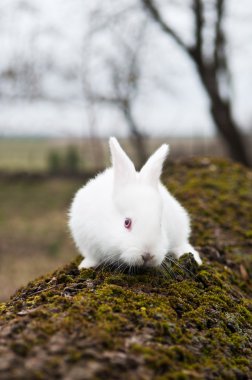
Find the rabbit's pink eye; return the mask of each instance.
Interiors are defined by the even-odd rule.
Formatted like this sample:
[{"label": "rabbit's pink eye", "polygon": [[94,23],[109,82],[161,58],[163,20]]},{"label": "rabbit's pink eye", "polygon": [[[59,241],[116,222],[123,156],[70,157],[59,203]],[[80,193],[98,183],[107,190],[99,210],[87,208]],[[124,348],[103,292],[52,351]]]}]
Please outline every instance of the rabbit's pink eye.
[{"label": "rabbit's pink eye", "polygon": [[132,220],[130,218],[126,218],[124,222],[124,224],[125,228],[130,229],[131,228]]}]

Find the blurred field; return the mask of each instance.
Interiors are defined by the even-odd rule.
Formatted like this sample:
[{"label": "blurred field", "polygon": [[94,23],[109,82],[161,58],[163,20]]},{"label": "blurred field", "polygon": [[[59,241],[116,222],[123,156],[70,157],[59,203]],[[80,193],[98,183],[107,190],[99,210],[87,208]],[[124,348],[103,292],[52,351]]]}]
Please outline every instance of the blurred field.
[{"label": "blurred field", "polygon": [[[67,146],[71,145],[71,141],[67,140],[54,139],[30,138],[2,138],[0,141],[0,170],[9,172],[22,171],[32,171],[37,172],[46,171],[48,168],[48,159],[50,152],[55,151],[62,155],[66,150]],[[73,143],[82,157],[82,146],[77,140],[73,142]]]},{"label": "blurred field", "polygon": [[0,186],[0,282],[0,301],[7,299],[19,286],[24,285],[30,280],[41,274],[48,272],[69,261],[76,256],[77,252],[70,238],[67,227],[67,211],[72,197],[76,189],[80,187],[83,181],[76,179],[60,179],[28,180],[6,180],[0,179]]},{"label": "blurred field", "polygon": [[[10,172],[23,171],[44,172],[48,170],[48,159],[51,152],[56,152],[63,158],[68,148],[73,146],[79,155],[80,161],[80,170],[91,170],[102,167],[109,162],[107,139],[54,139],[32,138],[24,138],[20,139],[14,138],[0,138],[0,171]],[[171,148],[171,157],[182,157],[190,155],[203,155],[222,156],[226,154],[221,142],[214,138],[154,138],[146,140],[147,151],[151,152],[163,142],[169,143]],[[135,159],[135,153],[133,148],[127,139],[123,139],[122,142],[131,156]]]}]

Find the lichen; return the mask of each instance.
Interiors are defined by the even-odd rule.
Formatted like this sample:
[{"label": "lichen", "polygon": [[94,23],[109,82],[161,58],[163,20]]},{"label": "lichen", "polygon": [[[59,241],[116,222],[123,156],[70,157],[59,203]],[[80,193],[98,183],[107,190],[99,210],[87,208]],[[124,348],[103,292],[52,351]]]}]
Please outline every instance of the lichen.
[{"label": "lichen", "polygon": [[15,293],[9,302],[0,305],[0,352],[1,356],[0,379],[46,379],[51,378],[84,379],[159,379],[250,379],[252,371],[252,268],[252,173],[239,165],[222,160],[193,159],[188,161],[169,164],[165,171],[164,182],[188,209],[192,216],[193,243],[198,246],[204,261],[202,266],[198,268],[191,254],[186,254],[176,263],[170,263],[170,274],[155,270],[119,273],[114,269],[105,268],[78,270],[79,257],[72,263],[50,275],[37,279]]}]

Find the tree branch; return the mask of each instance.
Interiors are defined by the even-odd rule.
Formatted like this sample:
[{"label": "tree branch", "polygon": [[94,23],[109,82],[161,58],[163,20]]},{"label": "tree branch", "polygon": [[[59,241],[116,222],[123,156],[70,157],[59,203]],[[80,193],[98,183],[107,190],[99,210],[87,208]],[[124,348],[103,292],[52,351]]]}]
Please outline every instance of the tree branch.
[{"label": "tree branch", "polygon": [[226,61],[224,45],[225,45],[225,39],[222,27],[224,10],[224,0],[216,0],[216,18],[215,31],[214,52],[214,64],[217,71],[220,68],[226,68]]},{"label": "tree branch", "polygon": [[194,59],[194,49],[186,45],[182,39],[168,26],[162,17],[157,8],[152,0],[140,0],[143,2],[142,3],[149,12],[153,18],[159,25],[164,32],[170,35],[181,48]]},{"label": "tree branch", "polygon": [[[223,29],[223,25],[225,8],[225,0],[215,0],[216,15],[216,19],[214,33],[215,31],[214,42],[213,63],[213,67],[215,72],[218,79],[220,91],[221,96],[225,98],[225,100],[229,107],[232,100],[231,97],[231,77],[229,69],[226,48],[226,41],[225,34]],[[222,91],[224,88],[224,92],[221,91],[220,84],[222,84]]]},{"label": "tree branch", "polygon": [[197,59],[201,64],[203,60],[203,51],[202,53],[203,45],[203,32],[204,22],[203,5],[202,0],[193,0],[193,8],[195,24],[195,47],[194,49],[197,56]]}]

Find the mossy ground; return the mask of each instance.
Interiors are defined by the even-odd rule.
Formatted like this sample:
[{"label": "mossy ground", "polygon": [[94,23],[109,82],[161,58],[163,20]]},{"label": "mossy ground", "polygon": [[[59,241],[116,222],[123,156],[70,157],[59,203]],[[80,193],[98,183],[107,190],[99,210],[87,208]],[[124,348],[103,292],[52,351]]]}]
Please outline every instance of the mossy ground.
[{"label": "mossy ground", "polygon": [[68,380],[91,379],[210,379],[252,379],[252,173],[239,165],[221,160],[198,159],[168,164],[164,174],[164,182],[191,213],[193,233],[192,242],[198,247],[205,262],[199,269],[190,254],[182,257],[178,264],[171,264],[171,275],[152,270],[130,274],[107,269],[87,270],[78,271],[77,267],[78,259],[61,270],[32,282],[17,292],[8,303],[0,305],[0,379],[64,379]]}]

